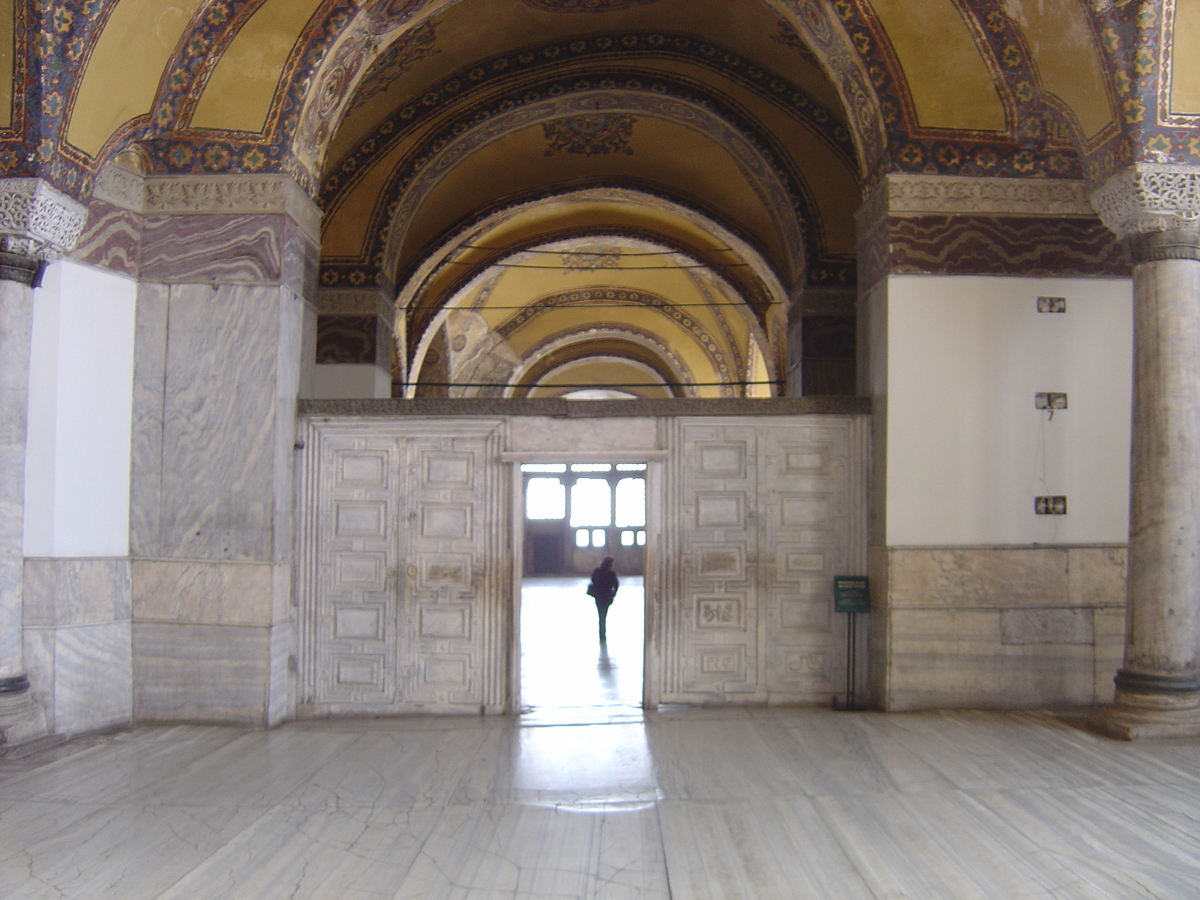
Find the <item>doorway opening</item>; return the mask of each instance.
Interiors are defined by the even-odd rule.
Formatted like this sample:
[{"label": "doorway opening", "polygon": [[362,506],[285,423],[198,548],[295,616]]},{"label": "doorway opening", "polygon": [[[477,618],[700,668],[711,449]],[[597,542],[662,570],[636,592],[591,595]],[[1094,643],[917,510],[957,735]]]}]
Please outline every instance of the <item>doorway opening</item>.
[{"label": "doorway opening", "polygon": [[[596,721],[640,715],[643,695],[645,576],[647,542],[646,463],[523,463],[523,548],[519,648],[521,710],[525,715],[555,721]],[[597,605],[586,592],[592,571],[607,557],[612,557],[620,586],[607,615],[607,640],[600,642]]]}]

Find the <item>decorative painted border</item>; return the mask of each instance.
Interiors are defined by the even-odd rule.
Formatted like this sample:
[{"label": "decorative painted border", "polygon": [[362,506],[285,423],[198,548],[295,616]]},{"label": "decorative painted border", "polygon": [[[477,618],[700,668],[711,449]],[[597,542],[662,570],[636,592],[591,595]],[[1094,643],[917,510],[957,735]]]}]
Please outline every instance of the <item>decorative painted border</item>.
[{"label": "decorative painted border", "polygon": [[[467,153],[518,129],[580,111],[624,112],[681,121],[725,147],[744,169],[767,207],[776,215],[790,259],[783,261],[799,267],[805,254],[818,255],[819,212],[770,146],[762,142],[735,114],[703,96],[693,96],[687,86],[672,84],[670,80],[646,81],[636,75],[610,86],[610,79],[600,78],[592,88],[583,87],[581,78],[524,90],[525,105],[515,108],[505,99],[449,124],[440,132],[429,136],[394,172],[382,191],[372,224],[376,237],[370,245],[372,255],[382,252],[382,268],[386,274],[396,269],[403,232],[391,226],[393,222],[405,222],[439,180]],[[684,114],[679,106],[686,101],[688,109]]]},{"label": "decorative painted border", "polygon": [[[596,58],[623,62],[652,53],[693,63],[722,73],[771,102],[805,124],[853,170],[858,170],[852,134],[836,113],[821,106],[781,76],[764,69],[726,49],[685,35],[663,32],[622,32],[547,43],[485,60],[455,73],[422,92],[419,99],[398,109],[365,138],[323,179],[320,198],[322,208],[335,209],[340,199],[381,158],[406,137],[474,93],[488,89],[494,82],[510,80],[518,72],[534,73]],[[643,73],[643,78],[660,79],[669,76]],[[572,80],[569,75],[560,77],[564,83]]]},{"label": "decorative painted border", "polygon": [[[865,0],[834,0],[833,6],[845,30],[868,69],[887,135],[885,152],[871,175],[870,183],[875,183],[891,170],[910,173],[978,175],[1007,177],[1032,176],[1075,179],[1082,176],[1082,164],[1069,147],[1057,148],[1023,144],[1017,136],[989,137],[983,132],[922,129],[916,121],[904,87],[893,74],[893,69],[878,57],[880,52],[889,45],[887,34]],[[1027,58],[1020,45],[1010,39],[1014,34],[1001,11],[992,11],[996,14],[981,22],[977,34],[991,37],[1000,47],[993,65],[1004,73],[1003,82],[1029,85],[1024,103],[1009,97],[1005,105],[1017,115],[1017,125],[1044,117],[1030,115],[1043,104],[1032,105],[1037,98]],[[976,0],[961,0],[974,6]],[[984,9],[974,10],[977,17]]]}]

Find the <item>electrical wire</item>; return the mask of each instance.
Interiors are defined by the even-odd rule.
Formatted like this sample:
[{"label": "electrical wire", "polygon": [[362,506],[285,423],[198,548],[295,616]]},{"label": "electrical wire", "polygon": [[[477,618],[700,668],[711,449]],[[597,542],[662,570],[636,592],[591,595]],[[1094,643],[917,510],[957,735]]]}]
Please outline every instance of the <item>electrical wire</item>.
[{"label": "electrical wire", "polygon": [[551,383],[526,385],[501,384],[490,382],[435,382],[429,381],[407,382],[395,382],[401,387],[491,387],[533,389],[583,388],[598,389],[622,388],[699,387],[742,387],[766,385],[783,386],[786,382],[782,380],[760,380],[756,381],[688,382],[593,383],[563,383],[555,382]]},{"label": "electrical wire", "polygon": [[[711,269],[722,268],[749,267],[749,263],[724,263],[676,265],[666,266],[637,266],[589,267],[553,266],[532,265],[519,263],[490,263],[482,268],[496,268],[546,270],[584,271],[604,269],[604,270],[625,272],[638,271],[693,269]],[[465,266],[480,266],[481,263],[457,260],[447,260],[446,264]]]}]

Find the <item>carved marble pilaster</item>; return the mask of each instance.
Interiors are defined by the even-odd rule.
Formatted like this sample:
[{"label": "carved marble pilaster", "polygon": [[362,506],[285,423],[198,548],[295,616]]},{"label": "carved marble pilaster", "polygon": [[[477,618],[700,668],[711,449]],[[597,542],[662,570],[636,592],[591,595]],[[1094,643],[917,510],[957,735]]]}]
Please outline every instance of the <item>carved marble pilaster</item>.
[{"label": "carved marble pilaster", "polygon": [[1098,727],[1121,738],[1200,734],[1200,515],[1200,311],[1200,169],[1140,163],[1114,176],[1092,194],[1092,201],[1105,224],[1124,240],[1133,263],[1134,297],[1134,365],[1130,532],[1126,639],[1123,664],[1116,676],[1115,704],[1096,719]]}]

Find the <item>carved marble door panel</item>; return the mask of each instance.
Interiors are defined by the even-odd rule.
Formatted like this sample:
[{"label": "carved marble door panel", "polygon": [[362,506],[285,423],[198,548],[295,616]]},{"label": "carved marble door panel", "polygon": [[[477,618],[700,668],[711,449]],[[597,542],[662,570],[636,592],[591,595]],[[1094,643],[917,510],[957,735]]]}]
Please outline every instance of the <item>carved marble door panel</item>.
[{"label": "carved marble door panel", "polygon": [[506,701],[505,636],[511,603],[509,525],[499,454],[501,423],[496,420],[347,420],[306,424],[297,591],[300,622],[301,702],[315,712],[502,712]]},{"label": "carved marble door panel", "polygon": [[311,561],[309,572],[316,621],[310,622],[312,668],[308,693],[313,702],[386,707],[394,701],[396,688],[397,536],[398,498],[404,495],[405,470],[400,464],[401,448],[396,439],[331,435],[319,442],[315,517],[310,517]]},{"label": "carved marble door panel", "polygon": [[865,574],[865,472],[861,463],[864,448],[855,444],[866,437],[856,433],[854,419],[818,420],[804,424],[766,424],[760,428],[760,522],[765,553],[760,594],[769,641],[765,671],[771,695],[795,702],[824,701],[840,688],[835,685],[844,676],[845,618],[832,612],[831,587],[835,574]]},{"label": "carved marble door panel", "polygon": [[401,604],[402,697],[407,703],[431,709],[498,709],[503,705],[502,628],[506,606],[502,605],[500,586],[506,582],[502,568],[512,559],[503,539],[509,517],[496,492],[504,484],[497,471],[499,448],[494,434],[456,435],[414,437],[406,443],[406,466],[410,479],[402,532],[403,557],[407,561]]},{"label": "carved marble door panel", "polygon": [[700,423],[681,420],[675,427],[668,488],[667,589],[663,607],[663,700],[721,699],[758,690],[759,621],[756,598],[759,565],[756,514],[757,474],[757,437],[753,426]]}]

